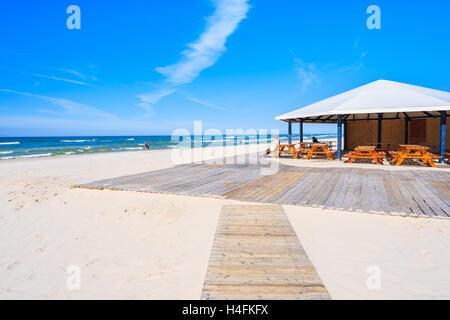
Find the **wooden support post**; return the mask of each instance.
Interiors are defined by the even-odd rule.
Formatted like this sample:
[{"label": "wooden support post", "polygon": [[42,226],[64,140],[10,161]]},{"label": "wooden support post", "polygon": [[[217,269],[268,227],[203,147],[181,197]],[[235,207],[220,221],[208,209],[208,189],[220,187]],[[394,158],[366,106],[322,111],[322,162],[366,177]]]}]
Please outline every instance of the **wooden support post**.
[{"label": "wooden support post", "polygon": [[337,132],[337,157],[340,162],[341,160],[341,153],[342,135],[342,116],[340,115],[338,115]]},{"label": "wooden support post", "polygon": [[381,143],[382,135],[381,137],[382,127],[382,119],[383,115],[384,114],[380,113],[378,115],[378,119],[377,136],[377,148],[381,148]]},{"label": "wooden support post", "polygon": [[441,111],[440,132],[440,148],[439,150],[440,154],[439,154],[441,158],[440,158],[439,162],[442,163],[446,162],[445,161],[445,157],[446,139],[446,111]]},{"label": "wooden support post", "polygon": [[300,119],[300,125],[299,123],[300,127],[300,133],[299,131],[300,142],[303,142],[303,119]]},{"label": "wooden support post", "polygon": [[407,144],[408,144],[409,128],[409,120],[407,119],[405,119],[405,132],[404,143]]},{"label": "wooden support post", "polygon": [[292,122],[290,121],[288,121],[288,140],[289,142],[287,143],[292,144]]}]

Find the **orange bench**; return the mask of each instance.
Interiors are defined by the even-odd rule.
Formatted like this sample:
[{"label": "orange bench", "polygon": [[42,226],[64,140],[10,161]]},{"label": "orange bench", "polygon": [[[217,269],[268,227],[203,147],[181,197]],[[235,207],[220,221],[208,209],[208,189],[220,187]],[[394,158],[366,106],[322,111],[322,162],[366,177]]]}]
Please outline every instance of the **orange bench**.
[{"label": "orange bench", "polygon": [[399,145],[399,150],[395,152],[390,152],[391,157],[392,155],[392,160],[395,164],[397,166],[401,165],[405,159],[417,159],[431,166],[432,167],[436,167],[435,162],[434,164],[433,159],[440,159],[440,157],[434,154],[427,152],[429,148],[424,146],[416,145]]},{"label": "orange bench", "polygon": [[311,144],[311,150],[310,148],[306,154],[305,160],[306,159],[310,159],[314,156],[316,155],[325,154],[329,160],[334,160],[334,156],[336,152],[329,151],[328,144],[315,143],[317,144]]},{"label": "orange bench", "polygon": [[377,164],[381,164],[381,162],[386,156],[387,155],[383,152],[376,151],[376,147],[374,146],[359,146],[355,148],[355,150],[350,152],[343,157],[348,157],[349,159],[348,163],[352,163],[353,162],[357,159],[371,159]]}]

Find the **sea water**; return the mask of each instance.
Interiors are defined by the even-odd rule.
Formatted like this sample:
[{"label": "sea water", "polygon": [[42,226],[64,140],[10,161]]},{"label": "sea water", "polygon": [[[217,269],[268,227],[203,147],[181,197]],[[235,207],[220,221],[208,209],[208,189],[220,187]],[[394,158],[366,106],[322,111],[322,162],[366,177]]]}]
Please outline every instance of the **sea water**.
[{"label": "sea water", "polygon": [[[188,136],[184,137],[158,136],[91,136],[87,137],[83,136],[77,137],[16,137],[0,138],[0,160],[4,160],[18,158],[27,158],[46,157],[60,155],[85,154],[105,152],[114,152],[135,151],[144,150],[144,144],[147,143],[151,150],[158,150],[174,148],[223,146],[261,143],[265,144],[270,142],[270,137],[264,136],[248,136]],[[316,136],[319,140],[335,139],[336,135],[330,134],[307,134],[303,136],[306,139]],[[280,142],[285,143],[289,140],[287,135],[280,135]],[[293,141],[298,141],[298,135],[293,135]]]}]

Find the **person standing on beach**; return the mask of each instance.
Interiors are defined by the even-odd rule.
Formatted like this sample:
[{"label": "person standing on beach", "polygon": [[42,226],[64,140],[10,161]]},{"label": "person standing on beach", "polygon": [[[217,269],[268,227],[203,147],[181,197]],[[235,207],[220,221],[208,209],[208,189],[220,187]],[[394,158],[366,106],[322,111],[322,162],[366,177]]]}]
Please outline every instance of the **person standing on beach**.
[{"label": "person standing on beach", "polygon": [[150,149],[148,143],[146,142],[145,141],[144,146],[145,150],[149,150]]}]

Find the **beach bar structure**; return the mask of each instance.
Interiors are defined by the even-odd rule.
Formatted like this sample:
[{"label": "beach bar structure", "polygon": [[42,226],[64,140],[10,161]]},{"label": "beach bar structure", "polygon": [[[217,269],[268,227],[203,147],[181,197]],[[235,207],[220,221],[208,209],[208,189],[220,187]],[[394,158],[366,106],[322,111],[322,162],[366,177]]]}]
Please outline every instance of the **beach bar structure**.
[{"label": "beach bar structure", "polygon": [[440,162],[444,162],[445,150],[450,148],[450,138],[446,139],[450,134],[450,130],[447,125],[447,119],[450,114],[450,92],[432,89],[386,80],[378,80],[279,116],[275,118],[288,123],[289,143],[292,143],[292,123],[298,123],[300,127],[300,142],[303,142],[303,123],[337,123],[337,158],[341,161],[342,149],[351,150],[360,145],[375,144],[380,148],[382,144],[396,145],[401,144],[416,144],[430,147],[430,151],[438,153],[440,157]]}]

